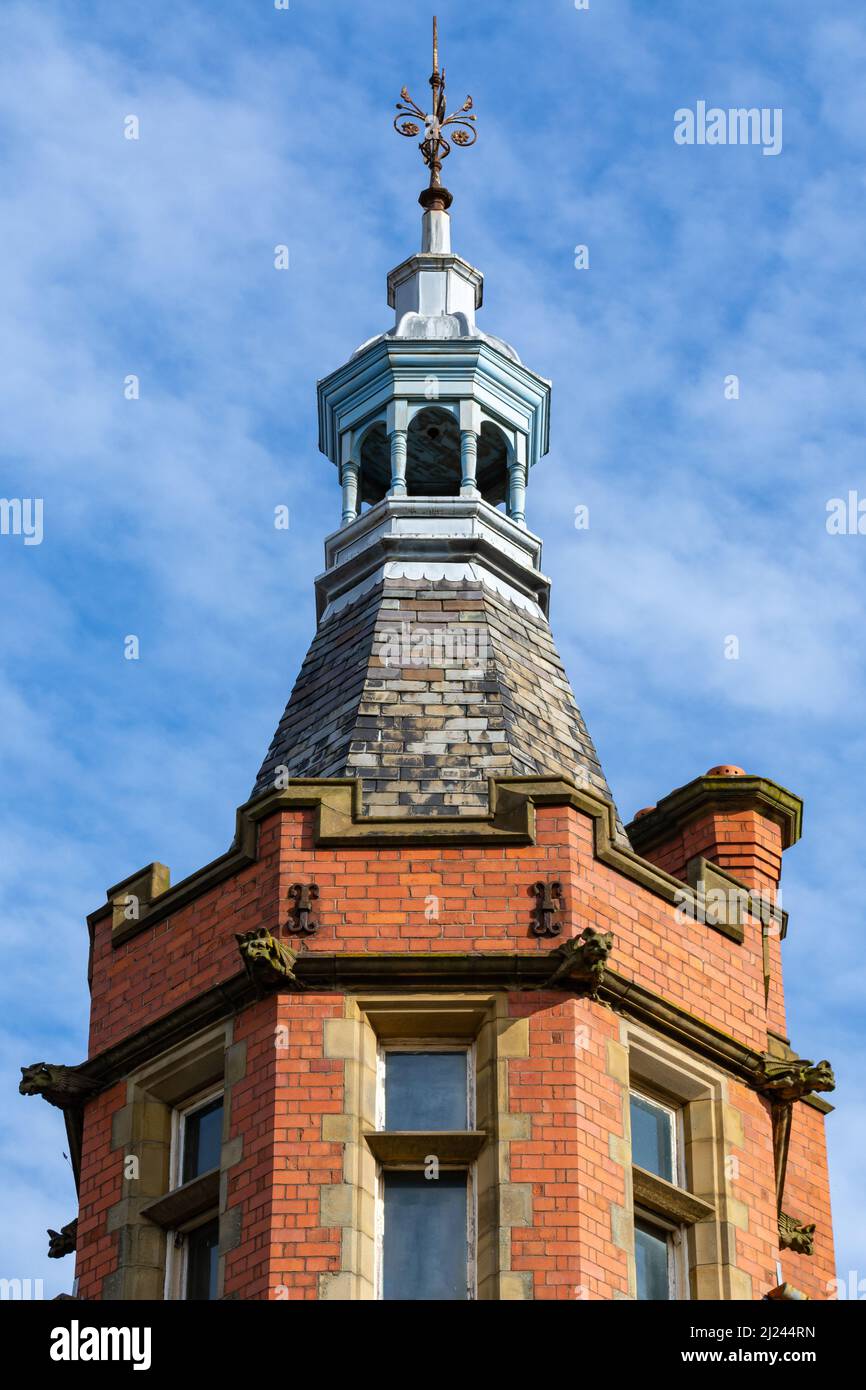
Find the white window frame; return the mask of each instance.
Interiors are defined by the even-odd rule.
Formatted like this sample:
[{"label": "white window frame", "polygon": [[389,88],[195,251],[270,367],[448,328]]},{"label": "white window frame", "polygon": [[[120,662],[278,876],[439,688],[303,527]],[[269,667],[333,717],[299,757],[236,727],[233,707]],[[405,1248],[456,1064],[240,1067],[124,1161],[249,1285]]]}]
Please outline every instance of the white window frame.
[{"label": "white window frame", "polygon": [[172,1115],[171,1153],[170,1168],[170,1190],[174,1190],[182,1185],[186,1122],[192,1114],[219,1098],[224,1098],[225,1088],[221,1083],[218,1087],[212,1088],[173,1110]]},{"label": "white window frame", "polygon": [[416,1042],[380,1043],[377,1056],[376,1131],[385,1131],[385,1108],[387,1055],[391,1053],[429,1053],[462,1052],[466,1054],[467,1061],[466,1080],[467,1110],[465,1129],[472,1131],[476,1123],[475,1042],[467,1040],[437,1040],[433,1043]]},{"label": "white window frame", "polygon": [[[476,1090],[475,1041],[466,1039],[437,1039],[433,1041],[418,1040],[394,1042],[380,1042],[377,1052],[376,1130],[385,1133],[385,1089],[387,1057],[389,1053],[424,1053],[461,1052],[466,1054],[466,1092],[467,1100],[466,1131],[473,1131],[476,1121]],[[466,1174],[467,1200],[466,1228],[467,1248],[467,1273],[466,1282],[467,1300],[471,1301],[477,1298],[477,1165],[475,1161],[464,1165],[445,1165],[446,1171],[458,1171]],[[376,1191],[375,1224],[375,1296],[377,1301],[383,1301],[385,1217],[385,1174],[390,1171],[424,1171],[418,1164],[378,1164]],[[429,1131],[432,1140],[436,1131]]]},{"label": "white window frame", "polygon": [[[166,1301],[186,1301],[186,1287],[188,1242],[184,1239],[177,1243],[179,1237],[184,1237],[190,1232],[219,1216],[220,1211],[216,1208],[205,1214],[166,1233],[166,1259],[164,1297]],[[222,1082],[217,1086],[211,1087],[173,1109],[171,1118],[170,1183],[169,1191],[173,1191],[182,1185],[186,1122],[191,1115],[216,1099],[225,1097],[225,1086]]]},{"label": "white window frame", "polygon": [[684,1290],[687,1286],[684,1260],[685,1246],[685,1232],[683,1227],[665,1220],[657,1214],[638,1207],[634,1209],[633,1219],[636,1228],[638,1224],[651,1227],[665,1238],[667,1249],[667,1264],[669,1301],[679,1301],[685,1298]]},{"label": "white window frame", "polygon": [[[688,1273],[686,1259],[686,1227],[666,1219],[658,1214],[637,1206],[633,1210],[633,1222],[650,1226],[665,1235],[668,1251],[668,1277],[670,1302],[688,1299]],[[671,1149],[672,1185],[686,1191],[684,1124],[683,1105],[669,1099],[656,1092],[649,1086],[638,1080],[629,1085],[629,1099],[634,1096],[664,1113],[668,1117]]]},{"label": "white window frame", "polygon": [[629,1099],[633,1096],[666,1113],[669,1122],[671,1146],[671,1168],[673,1185],[685,1189],[686,1185],[683,1167],[684,1146],[683,1123],[683,1108],[661,1098],[639,1084],[632,1084],[629,1088]]},{"label": "white window frame", "polygon": [[[466,1266],[466,1283],[467,1301],[474,1301],[477,1297],[477,1190],[476,1161],[463,1166],[446,1165],[444,1171],[465,1173],[467,1181],[466,1222],[467,1257]],[[375,1299],[383,1302],[385,1217],[385,1177],[388,1172],[408,1171],[423,1172],[416,1164],[378,1164],[375,1224]]]},{"label": "white window frame", "polygon": [[[186,1294],[189,1243],[186,1238],[192,1231],[218,1218],[218,1212],[213,1210],[167,1233],[166,1260],[166,1273],[164,1295],[165,1301],[187,1301]],[[182,1238],[178,1244],[178,1237]]]}]

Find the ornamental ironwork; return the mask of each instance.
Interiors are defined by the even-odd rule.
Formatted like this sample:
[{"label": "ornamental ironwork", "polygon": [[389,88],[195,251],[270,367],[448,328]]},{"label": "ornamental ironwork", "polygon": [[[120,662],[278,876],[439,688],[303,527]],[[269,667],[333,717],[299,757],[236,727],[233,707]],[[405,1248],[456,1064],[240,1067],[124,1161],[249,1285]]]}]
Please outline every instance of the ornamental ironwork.
[{"label": "ornamental ironwork", "polygon": [[[424,161],[430,172],[430,183],[419,199],[425,208],[447,210],[452,200],[451,194],[441,184],[442,162],[451,154],[452,142],[463,149],[473,145],[477,140],[476,117],[472,114],[473,100],[469,95],[461,107],[449,115],[447,111],[445,70],[439,68],[438,19],[433,17],[433,70],[429,81],[432,92],[431,112],[427,113],[412,99],[406,86],[401,90],[401,101],[397,103],[398,114],[394,119],[394,126],[398,133],[407,138],[414,138],[420,135],[423,127],[424,137],[418,144]],[[454,126],[450,141],[442,132]]]}]

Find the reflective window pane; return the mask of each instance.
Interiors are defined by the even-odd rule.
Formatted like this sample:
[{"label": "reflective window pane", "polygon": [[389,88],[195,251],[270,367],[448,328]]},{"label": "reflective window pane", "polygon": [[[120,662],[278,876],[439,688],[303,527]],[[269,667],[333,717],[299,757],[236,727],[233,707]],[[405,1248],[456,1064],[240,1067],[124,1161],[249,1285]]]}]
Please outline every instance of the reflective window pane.
[{"label": "reflective window pane", "polygon": [[665,1234],[652,1226],[635,1223],[635,1245],[638,1300],[670,1301],[669,1270],[669,1244]]},{"label": "reflective window pane", "polygon": [[185,1295],[188,1300],[215,1300],[217,1296],[217,1280],[219,1223],[216,1218],[189,1232],[186,1237],[187,1246],[186,1287]]},{"label": "reflective window pane", "polygon": [[197,1110],[191,1111],[184,1117],[183,1160],[181,1183],[185,1183],[219,1166],[222,1138],[223,1100],[221,1096]]},{"label": "reflective window pane", "polygon": [[385,1062],[385,1129],[392,1130],[438,1131],[447,1130],[463,1130],[467,1128],[467,1053],[463,1051],[450,1052],[387,1052]]},{"label": "reflective window pane", "polygon": [[422,1172],[393,1171],[384,1174],[383,1300],[455,1301],[468,1299],[467,1280],[468,1245],[467,1236],[467,1173],[442,1171],[437,1179],[427,1179]]},{"label": "reflective window pane", "polygon": [[673,1158],[672,1116],[668,1110],[636,1094],[632,1094],[630,1099],[632,1146],[632,1159],[636,1165],[670,1182],[675,1181]]}]

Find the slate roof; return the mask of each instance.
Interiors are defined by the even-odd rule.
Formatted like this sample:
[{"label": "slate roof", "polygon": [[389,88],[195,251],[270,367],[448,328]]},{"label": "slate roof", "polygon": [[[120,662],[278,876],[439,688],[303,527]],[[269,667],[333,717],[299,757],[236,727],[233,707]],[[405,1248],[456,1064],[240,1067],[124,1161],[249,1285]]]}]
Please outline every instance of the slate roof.
[{"label": "slate roof", "polygon": [[253,796],[271,790],[279,768],[292,777],[360,777],[366,815],[471,815],[488,810],[488,776],[567,773],[613,799],[546,622],[478,580],[385,579],[320,624],[256,782]]}]

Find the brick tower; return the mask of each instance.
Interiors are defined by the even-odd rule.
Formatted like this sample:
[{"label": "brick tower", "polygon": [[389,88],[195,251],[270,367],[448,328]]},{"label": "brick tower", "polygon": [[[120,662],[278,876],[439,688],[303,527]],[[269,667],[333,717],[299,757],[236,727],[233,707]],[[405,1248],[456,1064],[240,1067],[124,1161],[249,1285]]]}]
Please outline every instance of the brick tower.
[{"label": "brick tower", "polygon": [[89,919],[92,1003],[89,1058],[79,1066],[25,1067],[21,1088],[63,1109],[80,1189],[78,1219],[52,1235],[52,1254],[76,1253],[79,1299],[697,1299],[823,1298],[834,1273],[824,1129],[831,1069],[799,1057],[787,1038],[780,962],[787,917],[776,904],[783,852],[800,837],[801,801],[767,778],[717,766],[622,825],[551,635],[540,540],[526,528],[525,501],[532,470],[547,452],[550,384],[523,365],[513,347],[476,327],[483,276],[450,248],[450,196],[439,178],[448,121],[471,133],[469,106],[446,118],[443,79],[434,58],[433,115],[426,118],[422,248],[387,277],[394,324],[319,384],[320,449],[339,471],[343,523],[325,542],[325,569],[316,582],[318,628],[227,852],[175,886],[160,863],[120,881]]}]

